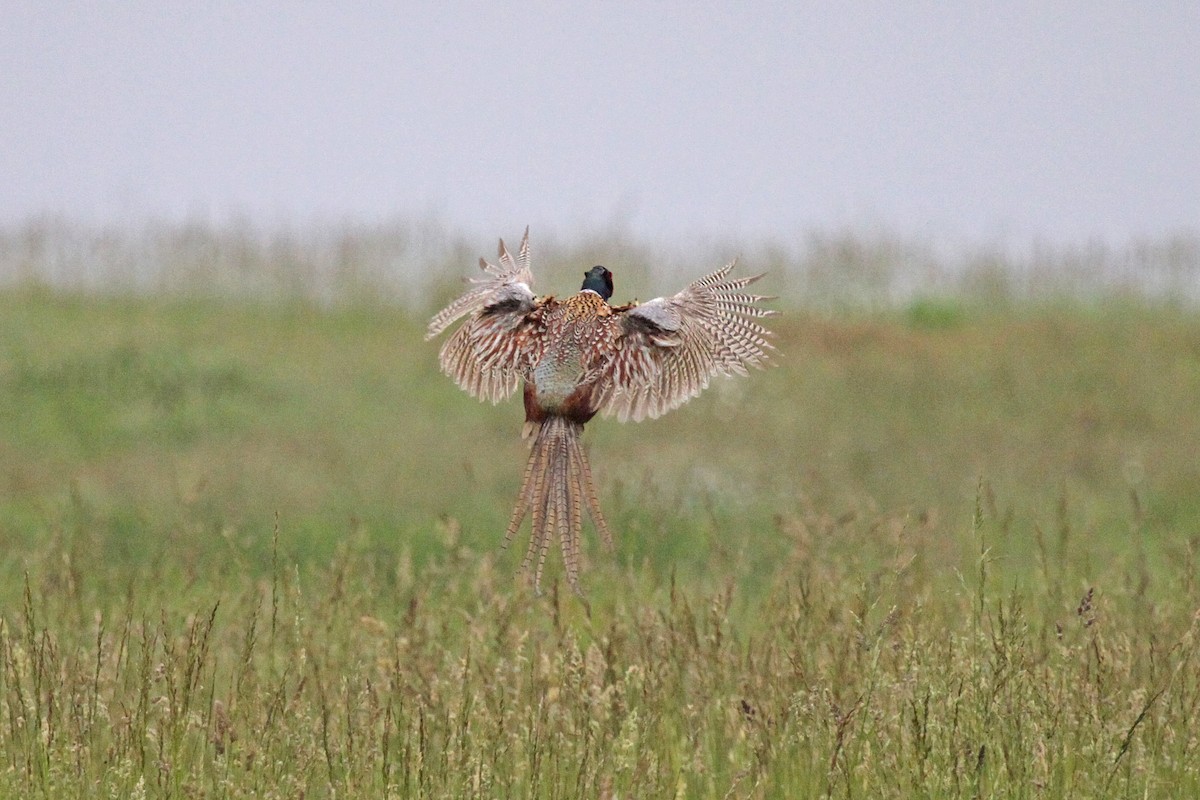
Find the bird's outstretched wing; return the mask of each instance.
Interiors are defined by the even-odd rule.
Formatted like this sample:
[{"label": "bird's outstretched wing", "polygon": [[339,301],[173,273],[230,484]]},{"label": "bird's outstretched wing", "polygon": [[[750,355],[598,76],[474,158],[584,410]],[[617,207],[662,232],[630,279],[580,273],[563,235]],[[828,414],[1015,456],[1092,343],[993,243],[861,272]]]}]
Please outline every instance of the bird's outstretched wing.
[{"label": "bird's outstretched wing", "polygon": [[501,239],[498,248],[499,266],[480,258],[480,267],[486,276],[469,279],[475,286],[433,317],[427,328],[426,340],[435,337],[464,316],[469,317],[441,349],[439,360],[442,371],[472,396],[495,403],[511,395],[517,386],[529,358],[536,321],[531,315],[540,306],[532,291],[533,277],[530,265],[529,232],[527,227],[515,260]]},{"label": "bird's outstretched wing", "polygon": [[697,396],[715,375],[746,374],[748,366],[761,367],[767,361],[771,332],[754,320],[778,313],[757,304],[772,297],[743,293],[743,289],[763,276],[759,275],[734,279],[728,277],[736,261],[694,282],[674,296],[656,299],[624,309],[619,315],[612,354],[597,385],[599,389],[598,406],[605,415],[615,415],[622,421],[657,417]]}]

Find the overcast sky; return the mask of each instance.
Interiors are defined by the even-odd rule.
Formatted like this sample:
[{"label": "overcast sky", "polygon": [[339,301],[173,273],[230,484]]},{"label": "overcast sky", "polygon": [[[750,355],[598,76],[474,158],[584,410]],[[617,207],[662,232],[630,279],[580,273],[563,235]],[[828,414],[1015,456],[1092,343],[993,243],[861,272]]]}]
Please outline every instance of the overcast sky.
[{"label": "overcast sky", "polygon": [[435,217],[464,232],[515,237],[525,224],[565,234],[617,224],[644,236],[792,237],[812,229],[865,227],[967,242],[1108,240],[1195,230],[1200,226],[1200,2],[808,3],[429,3],[425,4],[104,2],[73,5],[8,1],[0,25],[0,225],[48,212],[89,221],[249,217],[266,223]]}]

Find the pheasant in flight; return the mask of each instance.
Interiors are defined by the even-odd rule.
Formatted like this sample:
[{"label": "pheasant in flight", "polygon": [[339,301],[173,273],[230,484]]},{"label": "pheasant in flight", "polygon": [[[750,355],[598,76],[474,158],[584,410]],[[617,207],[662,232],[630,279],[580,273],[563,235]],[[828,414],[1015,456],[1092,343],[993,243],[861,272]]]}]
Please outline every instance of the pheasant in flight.
[{"label": "pheasant in flight", "polygon": [[580,292],[563,299],[534,296],[527,228],[515,260],[501,239],[498,265],[479,259],[485,277],[471,279],[472,288],[432,318],[425,339],[432,339],[458,320],[468,317],[440,349],[440,369],[471,395],[497,404],[524,383],[525,437],[535,437],[505,537],[507,547],[529,512],[533,529],[522,567],[527,571],[537,557],[533,583],[538,591],[551,538],[559,538],[569,585],[579,594],[580,540],[583,502],[608,549],[614,541],[599,506],[591,469],[581,443],[582,427],[598,412],[636,421],[660,416],[698,395],[715,375],[747,374],[747,367],[765,365],[771,333],[755,320],[777,313],[757,305],[768,297],[742,292],[762,275],[730,279],[736,261],[694,282],[676,295],[620,306],[608,304],[613,292],[612,272],[599,265],[586,272]]}]

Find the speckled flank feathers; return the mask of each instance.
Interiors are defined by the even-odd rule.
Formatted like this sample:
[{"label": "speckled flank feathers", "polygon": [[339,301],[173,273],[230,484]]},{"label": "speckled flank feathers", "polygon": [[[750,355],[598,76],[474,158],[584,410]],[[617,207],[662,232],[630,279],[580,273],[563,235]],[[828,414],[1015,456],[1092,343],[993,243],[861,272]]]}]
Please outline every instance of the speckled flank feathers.
[{"label": "speckled flank feathers", "polygon": [[613,540],[599,506],[591,471],[581,443],[582,427],[597,413],[634,421],[660,416],[699,394],[715,375],[745,375],[748,367],[762,367],[768,358],[770,332],[756,320],[777,313],[758,304],[771,298],[742,291],[761,276],[729,279],[734,262],[696,281],[677,294],[639,304],[611,307],[612,273],[598,265],[585,273],[582,291],[562,299],[534,296],[527,228],[515,259],[500,240],[498,265],[480,259],[484,277],[473,279],[474,287],[432,318],[425,338],[433,338],[463,317],[468,318],[442,347],[440,368],[470,395],[495,403],[510,396],[522,382],[527,435],[535,438],[504,541],[509,544],[527,515],[532,517],[532,533],[523,568],[533,569],[535,587],[539,587],[551,538],[558,537],[570,586],[578,593],[583,502],[605,543],[611,548]]}]

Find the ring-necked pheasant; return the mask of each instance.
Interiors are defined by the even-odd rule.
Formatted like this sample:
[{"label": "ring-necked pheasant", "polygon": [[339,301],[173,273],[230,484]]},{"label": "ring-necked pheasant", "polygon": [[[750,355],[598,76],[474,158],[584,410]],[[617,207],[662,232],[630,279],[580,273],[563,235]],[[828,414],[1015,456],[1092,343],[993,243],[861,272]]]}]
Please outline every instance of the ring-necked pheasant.
[{"label": "ring-necked pheasant", "polygon": [[612,536],[600,510],[592,474],[580,440],[583,426],[598,412],[636,421],[657,417],[697,396],[716,374],[747,374],[746,367],[765,365],[771,333],[754,320],[777,313],[757,304],[770,298],[741,291],[762,276],[728,278],[736,261],[698,280],[674,296],[620,306],[608,305],[613,291],[612,272],[599,265],[586,272],[580,293],[562,299],[534,296],[527,228],[515,260],[500,240],[498,265],[479,259],[486,277],[470,279],[477,285],[432,318],[425,338],[430,340],[465,315],[469,318],[440,349],[440,368],[470,395],[496,403],[509,396],[524,382],[525,436],[535,436],[514,510],[504,537],[507,547],[528,512],[532,515],[532,534],[522,567],[528,569],[537,555],[533,584],[538,591],[551,536],[559,538],[569,584],[579,594],[579,560],[583,502],[608,549],[613,547]]}]

